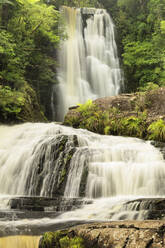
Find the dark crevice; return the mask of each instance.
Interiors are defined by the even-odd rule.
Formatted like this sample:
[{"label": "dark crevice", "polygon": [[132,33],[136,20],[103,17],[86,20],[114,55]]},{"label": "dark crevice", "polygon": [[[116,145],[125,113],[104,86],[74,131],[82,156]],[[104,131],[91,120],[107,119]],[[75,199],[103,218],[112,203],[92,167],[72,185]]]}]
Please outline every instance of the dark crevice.
[{"label": "dark crevice", "polygon": [[145,248],[150,248],[152,246],[153,242],[153,237],[151,240],[150,239],[148,243],[147,243]]},{"label": "dark crevice", "polygon": [[124,244],[122,248],[126,248],[127,246],[128,240],[129,242],[129,237],[127,237]]}]

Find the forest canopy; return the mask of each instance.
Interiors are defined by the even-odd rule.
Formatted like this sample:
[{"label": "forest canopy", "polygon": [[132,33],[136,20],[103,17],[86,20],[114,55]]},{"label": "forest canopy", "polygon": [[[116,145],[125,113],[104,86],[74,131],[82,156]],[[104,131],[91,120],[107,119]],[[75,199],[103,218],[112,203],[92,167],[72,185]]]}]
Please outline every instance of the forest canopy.
[{"label": "forest canopy", "polygon": [[165,0],[117,0],[99,0],[112,16],[117,28],[118,34],[118,41],[120,49],[119,51],[122,61],[125,77],[126,91],[130,92],[135,91],[139,88],[147,87],[148,83],[152,83],[161,86],[165,84]]},{"label": "forest canopy", "polygon": [[0,77],[0,84],[3,86],[9,86],[11,90],[17,90],[22,91],[27,81],[36,91],[39,99],[43,106],[46,106],[45,93],[50,88],[50,84],[54,83],[55,79],[56,62],[55,57],[55,50],[57,47],[60,40],[60,36],[58,27],[59,13],[54,6],[44,3],[44,1],[34,0],[14,0],[12,1],[0,0]]}]

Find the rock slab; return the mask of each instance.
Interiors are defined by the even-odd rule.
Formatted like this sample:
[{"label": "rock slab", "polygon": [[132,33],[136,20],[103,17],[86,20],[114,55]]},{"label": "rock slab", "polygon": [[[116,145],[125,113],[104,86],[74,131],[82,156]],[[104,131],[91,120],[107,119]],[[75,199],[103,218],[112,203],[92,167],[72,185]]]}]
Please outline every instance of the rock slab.
[{"label": "rock slab", "polygon": [[[68,229],[65,234],[68,239],[72,239],[76,237],[79,237],[84,240],[84,245],[80,247],[90,248],[127,248],[161,248],[165,247],[165,221],[117,221],[119,222],[114,222],[85,224]],[[52,246],[50,244],[49,248],[54,247],[62,247],[59,245],[57,246]],[[42,246],[42,241],[40,248],[44,248],[47,246]],[[60,237],[59,233],[61,231],[58,231],[59,238]],[[64,235],[64,230],[62,231]],[[58,243],[60,244],[60,239]]]}]

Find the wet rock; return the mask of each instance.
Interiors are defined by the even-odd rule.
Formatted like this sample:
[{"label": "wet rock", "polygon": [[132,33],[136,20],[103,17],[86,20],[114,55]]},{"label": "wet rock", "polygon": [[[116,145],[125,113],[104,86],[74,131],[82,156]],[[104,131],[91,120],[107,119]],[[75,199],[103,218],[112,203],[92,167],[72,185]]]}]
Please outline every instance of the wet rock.
[{"label": "wet rock", "polygon": [[79,208],[85,203],[85,204],[89,204],[93,202],[90,200],[86,200],[79,198],[70,198],[58,197],[54,198],[42,197],[17,197],[15,198],[10,199],[8,205],[9,205],[11,209],[23,210],[38,211],[51,211],[60,212],[69,211],[74,209]]},{"label": "wet rock", "polygon": [[67,179],[67,175],[69,170],[70,164],[72,157],[75,152],[78,145],[77,136],[75,135],[71,136],[59,134],[57,137],[53,137],[43,143],[40,147],[36,147],[36,150],[33,151],[35,155],[33,161],[34,169],[30,171],[26,180],[26,186],[25,193],[28,195],[41,195],[42,190],[42,195],[52,197],[59,196],[63,196]]},{"label": "wet rock", "polygon": [[153,141],[150,143],[153,145],[160,150],[160,151],[163,155],[163,156],[165,160],[165,142]]},{"label": "wet rock", "polygon": [[[128,211],[128,216],[130,212],[135,213],[134,215],[134,219],[138,219],[138,218],[142,219],[147,220],[160,220],[165,218],[165,199],[163,198],[141,198],[143,199],[138,199],[130,201],[127,202],[122,205],[119,211],[120,214],[120,212],[127,213]],[[122,216],[121,214],[121,218],[122,220]],[[136,216],[137,218],[135,218]]]},{"label": "wet rock", "polygon": [[79,236],[85,240],[85,247],[96,247],[101,248],[105,247],[110,248],[110,247],[121,248],[126,248],[124,247],[131,248],[135,247],[138,248],[146,248],[151,247],[160,248],[164,247],[165,243],[165,222],[149,221],[133,222],[125,221],[123,222],[119,222],[103,223],[83,225],[82,226],[76,227],[70,230],[75,233],[75,235]]}]

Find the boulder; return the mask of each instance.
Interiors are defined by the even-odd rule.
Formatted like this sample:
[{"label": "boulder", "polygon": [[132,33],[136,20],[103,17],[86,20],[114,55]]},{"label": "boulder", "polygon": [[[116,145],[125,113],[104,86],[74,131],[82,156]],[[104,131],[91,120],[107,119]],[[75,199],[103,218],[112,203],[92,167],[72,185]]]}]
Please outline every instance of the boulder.
[{"label": "boulder", "polygon": [[58,247],[60,248],[63,240],[67,240],[68,244],[74,240],[79,240],[80,242],[79,246],[74,247],[95,248],[140,248],[161,248],[165,247],[165,221],[122,221],[118,222],[98,223],[90,224],[86,224],[75,227],[68,230],[55,232],[56,233],[50,233],[53,241],[52,245],[49,238],[49,246],[46,246],[46,238],[50,237],[49,233],[44,234],[43,238],[41,240],[40,244],[40,248],[44,248],[49,247],[49,248]]}]

